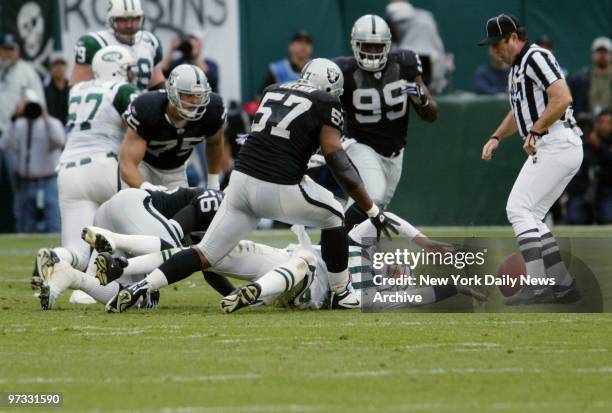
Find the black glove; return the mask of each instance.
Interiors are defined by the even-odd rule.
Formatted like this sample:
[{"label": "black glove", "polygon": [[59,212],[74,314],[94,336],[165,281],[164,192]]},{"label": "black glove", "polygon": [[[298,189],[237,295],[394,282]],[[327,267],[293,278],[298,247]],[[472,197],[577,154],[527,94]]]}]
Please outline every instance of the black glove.
[{"label": "black glove", "polygon": [[377,231],[377,241],[380,241],[381,231],[390,241],[392,238],[391,233],[388,231],[391,230],[395,235],[399,235],[398,229],[395,227],[400,225],[399,222],[388,216],[381,210],[376,216],[370,218]]},{"label": "black glove", "polygon": [[427,95],[423,87],[419,83],[413,82],[409,82],[405,84],[403,90],[402,88],[402,93],[409,95],[412,101],[419,106],[424,107],[429,103]]}]

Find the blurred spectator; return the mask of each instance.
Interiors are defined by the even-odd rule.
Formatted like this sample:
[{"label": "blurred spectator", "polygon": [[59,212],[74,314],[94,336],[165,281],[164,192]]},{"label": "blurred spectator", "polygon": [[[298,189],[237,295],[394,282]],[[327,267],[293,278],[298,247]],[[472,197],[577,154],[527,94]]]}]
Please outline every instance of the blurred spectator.
[{"label": "blurred spectator", "polygon": [[597,164],[597,180],[596,203],[595,207],[597,222],[601,224],[612,224],[612,112],[609,110],[604,110],[596,117],[593,130],[590,137],[595,147],[594,153]]},{"label": "blurred spectator", "polygon": [[391,0],[387,6],[386,11],[393,34],[395,46],[404,49],[409,49],[417,53],[421,60],[423,71],[423,79],[433,93],[441,93],[448,83],[447,74],[453,70],[452,55],[447,55],[441,38],[438,31],[436,22],[432,13],[426,10],[416,8],[407,0]]},{"label": "blurred spectator", "polygon": [[[537,39],[535,43],[539,46],[548,50],[554,53],[554,49],[552,40],[549,36],[545,35],[542,35]],[[563,76],[567,78],[569,71],[564,67],[560,67]]]},{"label": "blurred spectator", "polygon": [[204,43],[204,37],[201,31],[196,30],[192,30],[181,36],[176,36],[160,65],[164,74],[167,78],[172,70],[177,66],[181,64],[189,64],[196,65],[204,71],[207,77],[210,86],[213,92],[219,93],[219,70],[218,65],[215,61],[203,57]]},{"label": "blurred spectator", "polygon": [[266,87],[272,84],[285,82],[298,79],[302,69],[311,58],[313,51],[313,43],[310,34],[305,31],[299,31],[292,36],[289,43],[289,59],[284,59],[270,63],[267,74],[259,90],[260,95]]},{"label": "blurred spectator", "polygon": [[[31,89],[39,96],[44,97],[44,93],[42,83],[36,71],[31,65],[20,58],[20,52],[18,44],[14,35],[10,34],[6,34],[1,38],[0,46],[0,135],[7,130],[10,125],[11,117],[15,112],[18,102],[23,98],[26,89]],[[42,106],[46,107],[43,101]]]},{"label": "blurred spectator", "polygon": [[591,49],[592,67],[583,69],[570,78],[568,81],[573,97],[573,107],[578,117],[589,116],[592,114],[596,114],[603,110],[612,108],[612,41],[606,37],[598,37],[593,41]]},{"label": "blurred spectator", "polygon": [[61,52],[53,52],[50,56],[48,61],[49,75],[45,82],[45,96],[49,115],[59,119],[64,126],[67,120],[68,110],[69,84],[66,76],[67,70],[67,63]]},{"label": "blurred spectator", "polygon": [[592,224],[594,218],[593,209],[595,185],[594,184],[594,147],[589,137],[593,128],[592,121],[589,117],[578,121],[578,125],[581,129],[583,133],[582,137],[583,143],[583,161],[579,169],[568,185],[564,195],[559,201],[564,204],[565,212],[565,223],[572,225],[585,225]]},{"label": "blurred spectator", "polygon": [[507,93],[508,89],[508,80],[509,66],[494,55],[490,46],[488,52],[489,61],[488,63],[477,68],[474,78],[474,87],[475,93],[483,95],[489,95],[503,93]]},{"label": "blurred spectator", "polygon": [[1,149],[14,151],[16,159],[16,188],[14,202],[14,210],[17,232],[59,232],[60,226],[60,219],[58,202],[56,168],[62,148],[65,142],[64,128],[59,120],[48,115],[44,110],[41,97],[28,88],[25,92],[25,99],[18,104],[16,118],[0,143]]}]

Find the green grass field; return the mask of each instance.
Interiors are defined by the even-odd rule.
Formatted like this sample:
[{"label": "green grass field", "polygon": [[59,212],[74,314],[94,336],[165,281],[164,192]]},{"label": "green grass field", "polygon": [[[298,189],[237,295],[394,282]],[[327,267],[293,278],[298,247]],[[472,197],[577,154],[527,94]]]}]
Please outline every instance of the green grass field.
[{"label": "green grass field", "polygon": [[[611,314],[480,313],[384,313],[292,311],[263,307],[223,316],[218,309],[218,297],[197,274],[176,286],[162,290],[161,307],[155,311],[136,311],[115,315],[104,314],[102,306],[70,306],[67,293],[56,311],[42,312],[28,285],[36,249],[57,243],[55,237],[1,236],[0,241],[0,391],[63,391],[64,407],[48,411],[79,412],[398,412],[612,412],[612,318]],[[257,240],[281,246],[292,239],[288,232],[258,234]],[[609,236],[610,228],[593,230],[585,228],[565,231],[565,235]],[[509,229],[479,230],[479,234],[509,235]],[[437,235],[464,235],[466,230],[439,229]],[[0,411],[23,412],[29,409],[0,407]]]}]

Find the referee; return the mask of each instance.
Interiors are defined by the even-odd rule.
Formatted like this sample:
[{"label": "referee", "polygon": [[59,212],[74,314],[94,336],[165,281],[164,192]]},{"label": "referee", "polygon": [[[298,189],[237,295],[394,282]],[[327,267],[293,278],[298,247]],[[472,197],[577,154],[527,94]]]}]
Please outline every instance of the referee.
[{"label": "referee", "polygon": [[508,219],[512,226],[529,275],[541,279],[547,277],[556,280],[552,286],[524,286],[513,296],[506,301],[507,305],[575,302],[580,299],[580,294],[573,279],[562,260],[556,240],[543,220],[553,203],[557,200],[580,166],[583,158],[581,131],[577,128],[572,113],[572,97],[556,60],[550,51],[528,42],[527,31],[514,16],[503,14],[488,19],[486,25],[486,36],[478,45],[488,45],[497,57],[511,66],[508,81],[509,98],[511,109],[482,149],[482,159],[489,160],[501,141],[518,131],[524,140],[523,148],[528,156],[514,184],[508,199],[506,209]]}]

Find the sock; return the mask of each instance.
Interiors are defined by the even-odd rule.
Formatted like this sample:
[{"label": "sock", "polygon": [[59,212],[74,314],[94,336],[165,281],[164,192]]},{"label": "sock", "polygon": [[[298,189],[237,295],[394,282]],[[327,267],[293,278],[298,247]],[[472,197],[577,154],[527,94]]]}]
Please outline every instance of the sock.
[{"label": "sock", "polygon": [[85,271],[86,274],[91,277],[95,277],[96,273],[96,269],[95,260],[98,255],[97,251],[93,250],[87,267]]},{"label": "sock", "polygon": [[355,226],[359,224],[368,219],[367,214],[360,209],[354,202],[345,212],[345,225],[348,231],[352,230]]},{"label": "sock", "polygon": [[555,285],[569,286],[574,281],[563,261],[560,252],[559,247],[552,233],[548,232],[541,236],[542,246],[542,257],[547,275],[555,278]]},{"label": "sock", "polygon": [[225,277],[216,273],[208,271],[202,271],[204,276],[205,281],[216,291],[224,297],[231,294],[235,289],[231,282]]},{"label": "sock", "polygon": [[519,247],[519,249],[522,255],[526,265],[527,275],[536,278],[546,278],[546,271],[542,257],[542,243],[537,229],[530,229],[516,236]]},{"label": "sock", "polygon": [[297,257],[293,257],[283,264],[271,270],[256,280],[256,283],[260,285],[261,289],[261,297],[277,295],[290,290],[304,279],[308,270],[308,266],[305,260]]},{"label": "sock", "polygon": [[162,271],[159,268],[152,271],[146,278],[149,285],[148,289],[149,291],[158,290],[169,285],[168,279]]},{"label": "sock", "polygon": [[130,256],[138,256],[162,250],[161,249],[161,239],[155,236],[143,235],[128,235],[112,233],[112,239],[115,243],[116,248],[121,250]]},{"label": "sock", "polygon": [[339,293],[344,291],[347,287],[350,281],[348,270],[348,238],[346,232],[346,227],[339,227],[321,230],[321,252],[323,260],[327,267],[330,286],[333,292]]},{"label": "sock", "polygon": [[167,260],[174,254],[182,250],[181,248],[175,248],[168,250],[164,250],[128,259],[128,266],[124,268],[123,275],[128,276],[143,274],[147,274],[157,268]]},{"label": "sock", "polygon": [[179,281],[188,277],[195,272],[202,269],[202,264],[198,252],[193,248],[188,248],[177,253],[146,277],[151,286],[150,289],[154,290]]},{"label": "sock", "polygon": [[97,301],[103,304],[105,304],[109,301],[119,292],[120,286],[118,282],[114,281],[110,283],[105,286],[101,286],[99,282],[96,278],[88,276],[84,274],[82,275],[78,289],[83,291],[92,297]]}]

